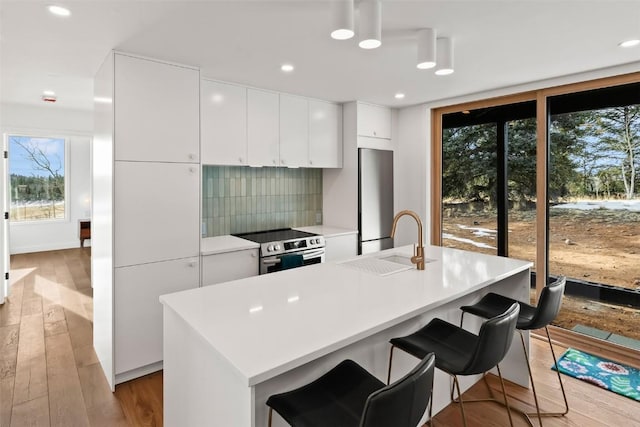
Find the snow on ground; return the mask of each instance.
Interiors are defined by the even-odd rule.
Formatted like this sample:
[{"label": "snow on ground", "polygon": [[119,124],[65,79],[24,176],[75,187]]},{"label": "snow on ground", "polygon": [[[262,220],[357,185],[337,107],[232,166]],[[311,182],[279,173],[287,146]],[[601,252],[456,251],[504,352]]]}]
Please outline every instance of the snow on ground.
[{"label": "snow on ground", "polygon": [[482,248],[493,249],[497,249],[494,247],[480,242],[476,242],[470,239],[462,238],[453,235],[448,233],[443,233],[442,237],[444,238],[442,239],[449,239],[457,241],[464,243],[470,244],[477,247]]},{"label": "snow on ground", "polygon": [[596,209],[625,210],[640,212],[640,199],[636,199],[632,200],[580,200],[572,203],[568,203],[552,206],[552,208],[559,209],[595,210]]},{"label": "snow on ground", "polygon": [[[614,210],[626,210],[634,212],[640,212],[640,199],[635,199],[631,200],[579,200],[575,202],[556,205],[551,207],[557,209],[566,209],[589,210],[605,209]],[[476,237],[488,237],[494,239],[497,232],[498,231],[480,227],[471,227],[460,224],[455,224],[459,229],[470,231]],[[469,244],[481,248],[495,249],[495,247],[466,238],[458,237],[448,233],[443,233],[443,239],[449,239]]]},{"label": "snow on ground", "polygon": [[456,224],[460,229],[472,231],[474,236],[483,237],[490,237],[494,238],[498,231],[480,227],[471,227],[460,224]]}]

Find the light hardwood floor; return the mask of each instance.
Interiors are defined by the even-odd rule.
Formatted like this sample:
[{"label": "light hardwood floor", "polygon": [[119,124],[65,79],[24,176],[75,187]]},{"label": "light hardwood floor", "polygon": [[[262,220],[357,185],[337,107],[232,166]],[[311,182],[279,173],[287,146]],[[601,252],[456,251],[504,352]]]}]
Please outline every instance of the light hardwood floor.
[{"label": "light hardwood floor", "polygon": [[[17,255],[11,256],[11,274],[13,285],[8,299],[0,309],[0,427],[31,426],[162,426],[162,373],[157,373],[117,386],[115,395],[111,393],[97,361],[92,345],[92,302],[90,282],[90,248]],[[571,409],[567,417],[544,420],[544,426],[556,427],[563,426],[616,426],[623,427],[640,426],[640,403],[565,376],[564,380]],[[558,409],[561,398],[555,373],[549,369],[552,362],[546,343],[533,339],[532,344],[532,362],[544,408]],[[504,408],[490,403],[466,405],[469,427],[506,426],[508,422]],[[507,383],[513,405],[533,411],[531,392]],[[451,405],[436,416],[436,426],[461,426],[458,406]],[[488,393],[482,381],[465,394],[466,398],[484,397]],[[516,414],[514,418],[516,426],[528,425]],[[499,387],[493,376],[488,381],[497,392]],[[557,346],[557,353],[564,349]]]}]

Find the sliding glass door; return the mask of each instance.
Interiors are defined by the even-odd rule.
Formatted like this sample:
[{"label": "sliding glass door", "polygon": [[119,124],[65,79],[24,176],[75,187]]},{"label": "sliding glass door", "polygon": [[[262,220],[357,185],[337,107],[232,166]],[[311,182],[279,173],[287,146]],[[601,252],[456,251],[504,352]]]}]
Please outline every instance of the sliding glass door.
[{"label": "sliding glass door", "polygon": [[497,177],[497,135],[495,122],[446,128],[443,132],[443,173],[442,177],[443,201],[442,237],[444,246],[497,255],[497,232],[498,228],[496,183]]},{"label": "sliding glass door", "polygon": [[549,174],[549,224],[548,259],[550,276],[566,275],[569,282],[567,292],[571,297],[567,299],[556,322],[558,326],[618,344],[640,349],[640,228],[640,84],[629,84],[562,95],[549,98],[550,127],[549,140],[550,161]]},{"label": "sliding glass door", "polygon": [[442,150],[442,242],[444,246],[503,256],[516,256],[522,259],[535,260],[535,202],[536,134],[535,103],[531,101],[509,105],[481,108],[443,115]]},{"label": "sliding glass door", "polygon": [[539,292],[545,284],[563,274],[568,279],[562,310],[553,325],[628,348],[640,350],[640,191],[640,74],[629,76],[548,89],[503,99],[483,101],[439,109],[434,113],[435,137],[441,141],[441,146],[435,148],[433,169],[440,180],[432,192],[442,196],[433,201],[434,233],[434,244],[534,261],[532,285]]}]

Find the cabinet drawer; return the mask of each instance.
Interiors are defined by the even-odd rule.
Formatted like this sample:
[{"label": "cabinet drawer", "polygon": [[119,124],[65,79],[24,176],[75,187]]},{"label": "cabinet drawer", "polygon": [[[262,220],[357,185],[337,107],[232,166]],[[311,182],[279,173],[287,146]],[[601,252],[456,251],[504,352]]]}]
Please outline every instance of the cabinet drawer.
[{"label": "cabinet drawer", "polygon": [[204,286],[255,276],[259,274],[259,268],[258,249],[245,250],[202,256],[202,285]]}]

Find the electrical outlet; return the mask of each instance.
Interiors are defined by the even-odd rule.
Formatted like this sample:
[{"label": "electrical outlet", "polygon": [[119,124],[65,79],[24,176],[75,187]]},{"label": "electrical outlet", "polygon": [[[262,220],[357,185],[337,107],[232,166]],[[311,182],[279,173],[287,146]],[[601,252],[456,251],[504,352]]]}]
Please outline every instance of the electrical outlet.
[{"label": "electrical outlet", "polygon": [[319,210],[316,214],[316,224],[318,225],[322,224],[322,212],[320,211]]}]

